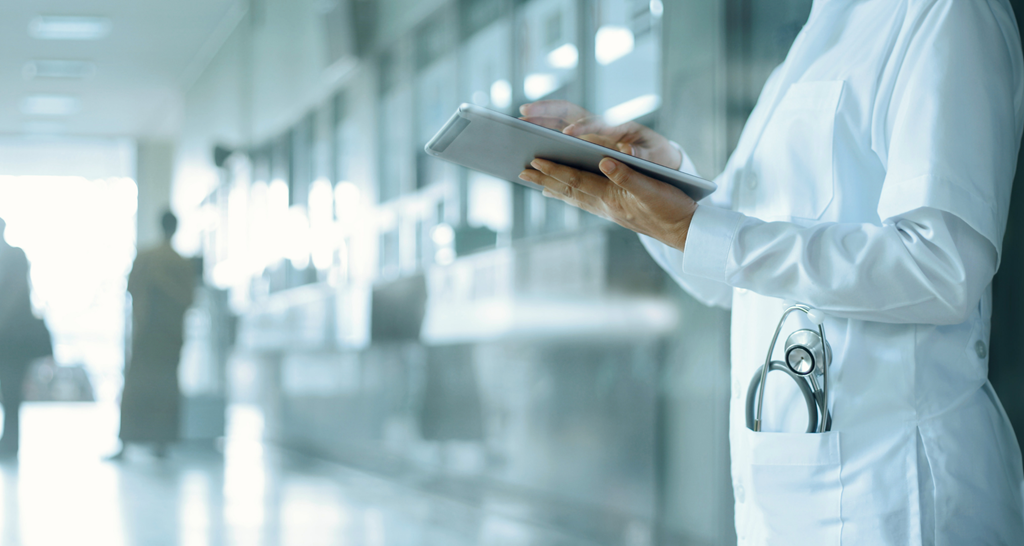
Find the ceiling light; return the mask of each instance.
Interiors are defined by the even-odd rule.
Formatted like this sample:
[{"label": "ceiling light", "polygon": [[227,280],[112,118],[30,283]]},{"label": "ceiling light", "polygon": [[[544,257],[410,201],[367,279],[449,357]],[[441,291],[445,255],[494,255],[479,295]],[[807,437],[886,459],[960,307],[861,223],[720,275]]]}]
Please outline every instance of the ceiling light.
[{"label": "ceiling light", "polygon": [[72,115],[80,110],[80,100],[76,97],[60,95],[33,95],[27,97],[22,100],[21,107],[22,112],[27,115],[54,116]]},{"label": "ceiling light", "polygon": [[110,33],[112,25],[111,20],[105,17],[85,16],[39,16],[32,19],[29,24],[29,33],[32,38],[50,40],[97,40],[105,37]]},{"label": "ceiling light", "polygon": [[91,62],[76,60],[37,60],[27,62],[24,66],[22,72],[23,76],[26,80],[37,79],[84,79],[93,76],[96,70],[95,65]]}]

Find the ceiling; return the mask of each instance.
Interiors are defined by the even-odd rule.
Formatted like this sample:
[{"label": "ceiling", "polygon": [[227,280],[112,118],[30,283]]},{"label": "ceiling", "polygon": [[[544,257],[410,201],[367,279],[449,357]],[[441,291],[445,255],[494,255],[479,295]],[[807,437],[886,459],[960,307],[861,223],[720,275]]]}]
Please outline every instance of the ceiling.
[{"label": "ceiling", "polygon": [[[167,138],[176,134],[180,121],[184,92],[226,36],[225,27],[238,21],[242,3],[237,0],[8,0],[0,3],[0,134],[15,135],[52,134],[90,136],[121,136],[147,138]],[[34,39],[29,33],[30,20],[38,16],[103,16],[112,20],[111,32],[104,38],[94,41]],[[89,61],[95,65],[94,73],[82,79],[28,78],[22,73],[27,62],[50,59]],[[29,114],[22,110],[26,98],[35,95],[73,96],[79,107],[71,114]]]}]

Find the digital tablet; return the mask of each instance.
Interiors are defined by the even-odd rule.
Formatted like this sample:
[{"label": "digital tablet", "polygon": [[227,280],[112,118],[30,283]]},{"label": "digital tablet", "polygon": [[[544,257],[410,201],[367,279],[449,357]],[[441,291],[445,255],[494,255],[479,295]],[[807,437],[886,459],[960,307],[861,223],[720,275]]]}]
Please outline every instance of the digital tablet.
[{"label": "digital tablet", "polygon": [[707,180],[687,174],[522,120],[470,104],[462,104],[455,113],[426,145],[425,150],[428,154],[492,176],[542,190],[539,185],[523,181],[517,177],[536,158],[542,158],[582,170],[600,174],[599,163],[604,157],[611,157],[650,177],[675,186],[695,200],[700,200],[716,190],[715,184]]}]

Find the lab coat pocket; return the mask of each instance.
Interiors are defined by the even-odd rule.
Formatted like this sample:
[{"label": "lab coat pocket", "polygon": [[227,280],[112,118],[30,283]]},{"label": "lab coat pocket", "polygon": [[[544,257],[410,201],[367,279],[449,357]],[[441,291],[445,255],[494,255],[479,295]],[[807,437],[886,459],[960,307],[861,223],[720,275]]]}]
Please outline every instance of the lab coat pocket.
[{"label": "lab coat pocket", "polygon": [[755,432],[745,429],[750,455],[750,483],[746,498],[754,517],[750,531],[752,537],[763,537],[763,544],[808,545],[824,546],[840,544],[840,507],[842,488],[840,476],[841,465],[839,432],[835,431],[817,434]]},{"label": "lab coat pocket", "polygon": [[820,219],[834,197],[833,157],[835,121],[843,86],[843,81],[821,81],[817,82],[798,82],[791,85],[769,119],[753,153],[747,179],[752,214],[765,220]]}]

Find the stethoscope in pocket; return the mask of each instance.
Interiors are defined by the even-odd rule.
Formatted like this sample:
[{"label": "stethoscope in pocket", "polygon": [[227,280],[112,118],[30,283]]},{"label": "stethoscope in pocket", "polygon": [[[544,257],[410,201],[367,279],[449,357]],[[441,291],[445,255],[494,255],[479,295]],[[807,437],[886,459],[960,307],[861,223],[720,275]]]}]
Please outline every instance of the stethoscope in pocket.
[{"label": "stethoscope in pocket", "polygon": [[[755,371],[748,389],[746,401],[746,427],[756,432],[761,432],[763,401],[768,372],[781,371],[794,380],[806,401],[808,417],[807,433],[830,431],[831,417],[828,407],[828,369],[832,361],[831,349],[827,341],[822,323],[824,318],[820,312],[802,304],[789,306],[779,321],[768,351],[764,364]],[[772,356],[783,325],[790,314],[795,311],[801,311],[817,326],[817,330],[801,329],[794,332],[787,338],[785,346],[785,362],[773,361]]]}]

